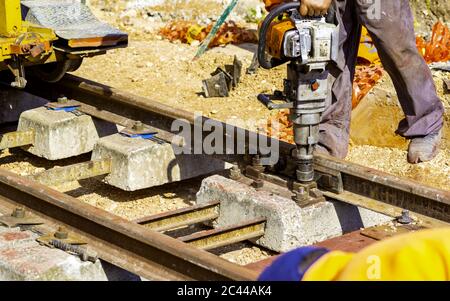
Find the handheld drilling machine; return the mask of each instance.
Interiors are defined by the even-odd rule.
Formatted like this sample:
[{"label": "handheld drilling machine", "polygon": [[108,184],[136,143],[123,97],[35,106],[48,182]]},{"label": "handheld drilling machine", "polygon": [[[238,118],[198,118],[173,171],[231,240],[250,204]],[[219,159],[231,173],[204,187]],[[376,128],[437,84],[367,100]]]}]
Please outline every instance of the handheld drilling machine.
[{"label": "handheld drilling machine", "polygon": [[[329,90],[327,64],[336,60],[339,34],[337,26],[324,17],[312,18],[303,18],[299,12],[300,2],[296,1],[278,5],[267,15],[260,28],[260,37],[258,51],[258,60],[261,67],[269,70],[287,62],[287,77],[284,81],[284,91],[276,93],[274,99],[262,94],[257,97],[270,109],[290,108],[290,116],[294,129],[294,139],[296,146],[291,155],[296,163],[296,180],[294,184],[295,199],[300,206],[307,206],[324,200],[323,196],[317,188],[314,172],[313,161],[313,151],[319,140],[319,126],[322,114],[326,108],[326,101]],[[271,99],[284,100],[283,104],[274,103]],[[270,54],[270,60],[266,57]]]}]

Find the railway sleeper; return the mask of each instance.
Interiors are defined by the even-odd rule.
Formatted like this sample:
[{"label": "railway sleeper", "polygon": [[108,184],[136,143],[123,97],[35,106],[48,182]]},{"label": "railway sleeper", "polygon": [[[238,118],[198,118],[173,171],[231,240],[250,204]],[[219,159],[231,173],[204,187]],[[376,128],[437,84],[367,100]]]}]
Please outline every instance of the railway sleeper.
[{"label": "railway sleeper", "polygon": [[242,176],[238,181],[226,178],[217,174],[203,180],[201,187],[197,195],[197,205],[206,204],[219,199],[220,203],[218,218],[213,221],[212,226],[217,230],[230,227],[256,219],[265,219],[264,234],[253,240],[257,244],[276,252],[286,252],[296,247],[309,245],[364,228],[384,224],[390,222],[395,218],[374,211],[337,201],[327,201],[302,208],[292,199],[292,192],[277,185],[266,182],[264,188],[256,189],[251,186],[253,180]]},{"label": "railway sleeper", "polygon": [[172,145],[165,142],[151,140],[140,137],[130,137],[120,133],[100,138],[93,148],[91,161],[76,164],[63,167],[57,167],[32,176],[33,179],[47,185],[57,185],[67,182],[100,176],[104,176],[103,181],[108,184],[126,191],[134,191],[158,186],[224,170],[229,165],[219,159],[208,158],[204,155],[196,155],[176,154]]}]

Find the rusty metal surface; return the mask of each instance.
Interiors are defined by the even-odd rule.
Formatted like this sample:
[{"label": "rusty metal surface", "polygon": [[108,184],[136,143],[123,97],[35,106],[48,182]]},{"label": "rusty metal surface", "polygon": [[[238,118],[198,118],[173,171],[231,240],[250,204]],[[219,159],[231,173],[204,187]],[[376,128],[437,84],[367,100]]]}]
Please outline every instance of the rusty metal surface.
[{"label": "rusty metal surface", "polygon": [[30,145],[34,143],[35,133],[34,135],[34,130],[30,130],[26,131],[19,131],[7,133],[0,135],[0,150],[3,149],[11,148]]},{"label": "rusty metal surface", "polygon": [[[36,95],[40,95],[46,98],[54,98],[61,94],[96,108],[101,111],[107,111],[128,118],[135,120],[139,120],[148,125],[166,129],[166,131],[170,131],[172,123],[175,119],[182,120],[191,125],[203,125],[208,122],[222,126],[223,129],[228,128],[235,133],[240,132],[235,137],[241,137],[247,141],[251,135],[256,144],[263,140],[266,145],[265,141],[269,141],[268,145],[278,143],[281,145],[280,151],[289,154],[293,146],[260,133],[256,133],[203,116],[197,116],[193,113],[179,108],[172,107],[160,102],[152,100],[148,98],[136,95],[72,75],[68,74],[56,85],[40,82],[28,83],[27,90]],[[230,160],[237,159],[243,156],[231,156],[223,155],[220,157],[230,157]],[[44,89],[45,85],[49,89]]]},{"label": "rusty metal surface", "polygon": [[395,225],[397,226],[389,225],[383,225],[366,228],[361,231],[361,235],[377,240],[383,240],[394,236],[408,233],[424,229],[426,228],[422,226],[418,225],[411,224],[413,225]]},{"label": "rusty metal surface", "polygon": [[370,245],[376,242],[378,240],[362,235],[360,231],[355,231],[343,235],[339,237],[332,238],[315,244],[314,246],[326,248],[333,251],[357,252]]},{"label": "rusty metal surface", "polygon": [[[126,128],[131,128],[139,120],[134,120],[109,111],[104,109],[100,109],[94,106],[74,100],[70,100],[70,105],[77,106],[77,110],[85,114],[96,118],[102,120],[122,126]],[[164,130],[163,129],[144,124],[144,125],[149,131],[157,133],[154,136],[165,141],[181,147],[185,144],[183,137]],[[48,106],[56,106],[55,103],[49,103]]]},{"label": "rusty metal surface", "polygon": [[[342,202],[389,216],[394,219],[400,216],[405,208],[396,206],[384,201],[381,199],[377,199],[344,190],[343,192],[339,193],[328,191],[322,191],[323,195],[329,200]],[[261,175],[264,182],[262,189],[266,191],[271,192],[286,198],[292,198],[292,180],[279,176],[265,173]],[[426,212],[426,208],[422,208],[423,215],[411,210],[412,215],[418,220],[419,220],[427,227],[440,227],[449,226],[449,223],[443,220],[430,217]],[[242,176],[239,180],[239,182],[249,185],[253,181],[249,178]],[[392,189],[388,185],[385,189]],[[426,201],[422,204],[426,205],[428,201]],[[408,209],[408,203],[404,206]],[[432,204],[433,200],[428,200]],[[278,185],[278,189],[274,188]]]},{"label": "rusty metal surface", "polygon": [[[87,6],[79,2],[68,0],[21,0],[24,13],[24,19],[34,24],[40,25],[46,28],[53,29],[58,36],[66,40],[75,40],[73,47],[89,47],[108,46],[115,45],[122,42],[127,42],[128,38],[127,34],[113,27],[106,23],[100,21],[95,17]],[[92,38],[97,42],[94,46],[92,43]]]},{"label": "rusty metal surface", "polygon": [[174,239],[150,230],[142,226],[81,202],[74,198],[33,181],[0,168],[0,204],[5,203],[9,205],[25,207],[44,219],[64,226],[86,240],[89,244],[99,255],[104,260],[149,279],[162,280],[185,280],[189,279],[204,280],[253,280],[257,277],[256,273]]},{"label": "rusty metal surface", "polygon": [[7,214],[0,216],[0,224],[4,225],[10,228],[23,226],[38,225],[43,224],[43,220],[35,217],[31,215],[22,208],[15,208],[11,214]]},{"label": "rusty metal surface", "polygon": [[[362,235],[361,231],[355,231],[343,235],[338,237],[333,238],[314,244],[314,246],[318,247],[322,247],[334,251],[353,252],[357,252],[369,246],[377,241],[376,239],[366,236]],[[277,256],[273,256],[263,260],[246,265],[245,267],[250,269],[258,273],[260,273],[267,267],[275,260],[280,256],[278,254]]]},{"label": "rusty metal surface", "polygon": [[[363,208],[389,216],[393,218],[393,219],[398,217],[402,214],[403,208],[370,198],[346,191],[340,194],[337,194],[330,192],[325,191],[324,194],[327,198],[331,200],[338,201],[350,204],[358,207]],[[437,227],[448,227],[450,224],[445,221],[429,217],[426,213],[422,214],[418,214],[417,212],[411,212],[411,215],[416,219],[421,221],[425,226],[430,228]]]},{"label": "rusty metal surface", "polygon": [[160,232],[174,229],[179,227],[186,226],[211,220],[219,217],[219,209],[220,201],[193,206],[146,217],[141,218],[134,220],[134,222],[145,226],[155,231],[160,231]]},{"label": "rusty metal surface", "polygon": [[[71,245],[86,245],[87,241],[82,237],[72,232],[67,231],[65,228],[61,227],[57,231],[53,233],[49,233],[41,236],[36,239],[40,244],[50,247],[52,246],[52,242],[53,240],[57,240],[66,244]],[[62,237],[60,237],[56,234],[62,232],[60,231],[65,231],[66,236]]]},{"label": "rusty metal surface", "polygon": [[[333,171],[341,177],[338,182],[339,190],[350,194],[363,202],[367,200],[386,204],[385,209],[389,207],[406,209],[416,213],[446,222],[450,222],[450,192],[430,187],[414,181],[404,179],[352,163],[347,162],[329,156],[317,155],[315,159],[315,165],[322,172]],[[147,120],[148,124],[157,123],[161,127],[169,129],[174,119],[183,119],[190,124],[194,124],[194,113],[171,107],[144,97],[138,96],[68,74],[58,85],[52,85],[46,90],[61,94],[69,95],[81,102],[95,106],[100,110],[108,110],[132,118],[140,117],[143,122]],[[279,148],[280,157],[290,156],[292,149],[296,146],[280,141]],[[229,162],[233,160],[241,162],[245,161],[244,156],[222,156],[221,158]],[[42,83],[38,83],[40,89],[34,89],[33,93],[42,93]],[[201,124],[211,119],[202,116]],[[236,132],[237,127],[220,123],[224,126],[233,127]],[[258,135],[259,139],[268,139],[263,135]],[[247,147],[258,147],[255,145],[249,145],[246,137]],[[250,131],[245,131],[245,137],[250,135]]]},{"label": "rusty metal surface", "polygon": [[106,160],[89,161],[62,167],[56,167],[31,176],[29,178],[33,180],[45,185],[56,185],[72,181],[80,180],[108,174],[111,172],[111,159],[104,159]]},{"label": "rusty metal surface", "polygon": [[198,232],[191,235],[180,237],[179,240],[196,247],[204,250],[208,250],[216,248],[251,239],[260,238],[264,233],[266,219],[261,218],[222,228],[219,228]]},{"label": "rusty metal surface", "polygon": [[442,190],[424,185],[418,182],[401,178],[379,171],[367,167],[326,156],[317,156],[315,163],[335,170],[341,173],[343,183],[345,191],[359,196],[364,197],[391,205],[397,207],[410,210],[410,211],[446,222],[450,222],[450,191]]}]

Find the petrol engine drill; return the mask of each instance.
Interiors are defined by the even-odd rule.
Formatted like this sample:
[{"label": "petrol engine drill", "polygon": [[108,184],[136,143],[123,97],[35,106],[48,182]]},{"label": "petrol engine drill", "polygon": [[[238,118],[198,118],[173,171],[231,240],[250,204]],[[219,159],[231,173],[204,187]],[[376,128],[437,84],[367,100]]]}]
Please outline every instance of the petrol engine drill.
[{"label": "petrol engine drill", "polygon": [[[328,73],[325,66],[332,61],[336,61],[339,33],[336,25],[327,21],[325,17],[313,18],[303,18],[299,12],[300,2],[296,1],[278,5],[270,12],[261,25],[258,52],[258,59],[260,66],[266,69],[271,69],[287,62],[287,77],[284,81],[284,91],[274,99],[285,100],[286,104],[274,104],[267,95],[260,95],[259,99],[271,109],[289,108],[294,130],[294,139],[296,146],[292,156],[296,163],[296,181],[294,185],[295,199],[302,206],[307,206],[325,200],[318,190],[314,180],[313,151],[319,140],[319,126],[322,114],[326,108],[326,99],[329,92]],[[267,59],[267,53],[271,58]]]}]

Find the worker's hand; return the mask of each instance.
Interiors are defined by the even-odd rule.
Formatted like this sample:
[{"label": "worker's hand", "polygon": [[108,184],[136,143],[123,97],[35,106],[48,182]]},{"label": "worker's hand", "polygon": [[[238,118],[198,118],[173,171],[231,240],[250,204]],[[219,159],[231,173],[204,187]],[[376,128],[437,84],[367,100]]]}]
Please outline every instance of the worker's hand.
[{"label": "worker's hand", "polygon": [[326,15],[331,4],[332,0],[301,0],[300,13],[303,16],[321,16]]}]

